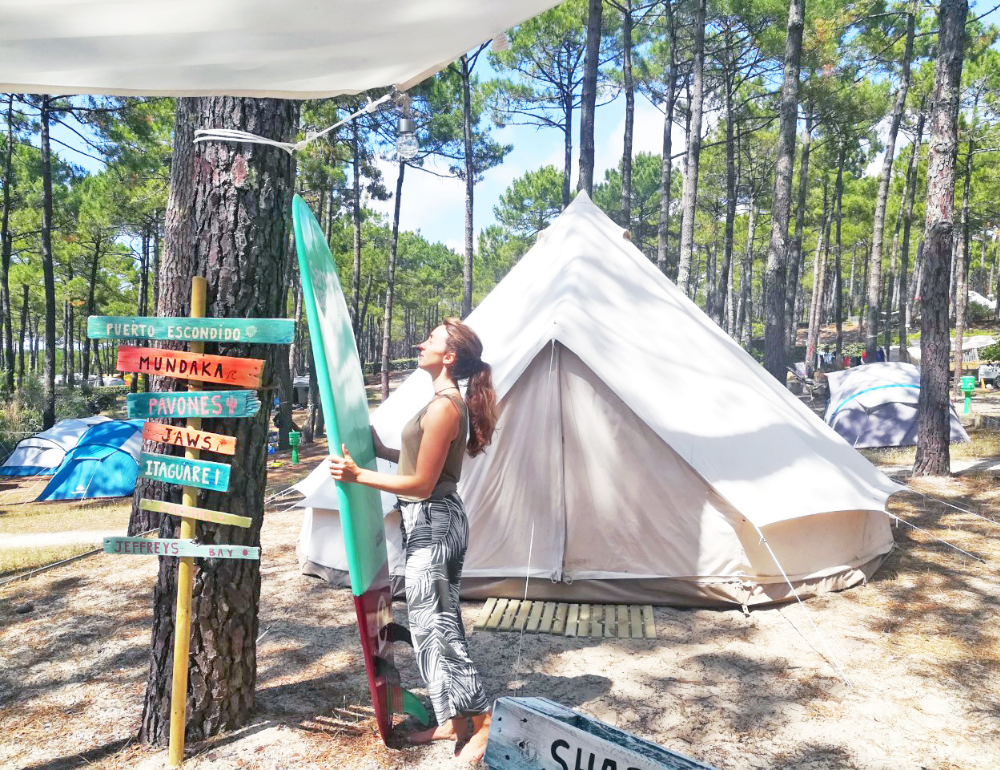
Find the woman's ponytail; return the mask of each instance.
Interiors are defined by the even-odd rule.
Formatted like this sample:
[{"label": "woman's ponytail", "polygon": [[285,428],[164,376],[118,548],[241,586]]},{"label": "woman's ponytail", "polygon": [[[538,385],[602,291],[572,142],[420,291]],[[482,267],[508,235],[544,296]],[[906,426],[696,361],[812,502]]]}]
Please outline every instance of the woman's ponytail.
[{"label": "woman's ponytail", "polygon": [[468,380],[465,399],[469,412],[469,437],[467,447],[468,454],[473,457],[484,451],[491,441],[497,421],[497,406],[496,395],[492,382],[491,366],[482,360],[482,342],[472,329],[455,318],[445,318],[444,324],[448,332],[447,349],[455,355],[455,361],[449,370],[455,381]]}]

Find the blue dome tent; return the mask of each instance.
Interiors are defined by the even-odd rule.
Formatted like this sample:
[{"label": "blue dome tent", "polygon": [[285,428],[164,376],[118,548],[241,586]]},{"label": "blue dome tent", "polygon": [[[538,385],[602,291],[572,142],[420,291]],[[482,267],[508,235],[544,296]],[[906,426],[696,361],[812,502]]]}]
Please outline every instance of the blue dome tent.
[{"label": "blue dome tent", "polygon": [[129,495],[134,492],[138,474],[138,460],[141,448],[143,420],[103,422],[90,428],[75,447],[68,452],[65,459],[37,499],[43,501],[120,497]]}]

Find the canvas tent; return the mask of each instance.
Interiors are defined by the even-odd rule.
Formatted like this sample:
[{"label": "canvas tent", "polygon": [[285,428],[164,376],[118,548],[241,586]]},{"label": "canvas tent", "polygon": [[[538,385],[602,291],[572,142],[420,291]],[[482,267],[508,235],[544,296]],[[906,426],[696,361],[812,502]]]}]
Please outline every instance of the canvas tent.
[{"label": "canvas tent", "polygon": [[[849,443],[858,448],[906,446],[913,446],[917,443],[920,370],[912,364],[896,362],[870,364],[846,370],[830,372],[827,376],[830,389],[830,397],[825,417],[826,422]],[[950,408],[950,436],[952,442],[968,441],[969,437],[960,422],[957,413]]]},{"label": "canvas tent", "polygon": [[[502,408],[496,438],[485,454],[465,461],[460,489],[470,516],[470,542],[463,574],[463,595],[550,599],[695,605],[754,604],[791,598],[781,567],[801,593],[847,587],[869,576],[893,546],[885,506],[888,496],[902,488],[878,471],[775,380],[650,263],[582,192],[468,319],[483,340]],[[336,513],[335,487],[321,467],[301,487],[311,510],[300,537],[299,554],[303,571],[329,577],[337,551],[315,536]],[[417,371],[373,415],[372,422],[387,445],[398,446],[401,426],[432,397],[428,375]]]},{"label": "canvas tent", "polygon": [[61,420],[49,429],[20,441],[11,454],[0,468],[0,475],[11,476],[29,476],[52,473],[60,466],[69,450],[73,448],[92,426],[111,419],[103,415],[86,418]]},{"label": "canvas tent", "polygon": [[103,422],[92,426],[74,447],[68,451],[64,460],[37,499],[41,501],[119,497],[131,495],[134,491],[138,475],[139,459],[142,443],[143,420],[116,421]]},{"label": "canvas tent", "polygon": [[268,0],[147,0],[127,4],[117,0],[0,0],[0,83],[5,92],[144,95],[225,95],[304,99],[353,93],[396,84],[402,91],[438,71],[485,40],[557,4],[558,0],[349,0],[284,0],[281,4]]}]

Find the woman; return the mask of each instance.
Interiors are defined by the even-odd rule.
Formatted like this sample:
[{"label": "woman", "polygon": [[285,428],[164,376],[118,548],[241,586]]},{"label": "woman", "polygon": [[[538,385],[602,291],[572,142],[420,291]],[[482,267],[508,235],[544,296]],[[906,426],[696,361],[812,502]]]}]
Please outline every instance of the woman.
[{"label": "woman", "polygon": [[[491,367],[481,360],[482,344],[474,330],[451,317],[432,331],[427,340],[419,345],[418,366],[432,376],[434,397],[403,429],[401,451],[385,447],[373,429],[376,456],[399,463],[396,476],[358,467],[342,444],[343,457],[331,456],[331,475],[335,480],[366,485],[398,495],[403,522],[407,610],[418,668],[427,685],[438,725],[410,736],[410,743],[424,743],[434,740],[468,740],[458,759],[477,763],[484,754],[490,721],[488,702],[478,674],[468,654],[459,604],[460,579],[468,538],[468,522],[457,488],[464,454],[477,455],[490,443],[496,422],[496,397],[492,386]],[[468,380],[464,401],[456,382]]]}]

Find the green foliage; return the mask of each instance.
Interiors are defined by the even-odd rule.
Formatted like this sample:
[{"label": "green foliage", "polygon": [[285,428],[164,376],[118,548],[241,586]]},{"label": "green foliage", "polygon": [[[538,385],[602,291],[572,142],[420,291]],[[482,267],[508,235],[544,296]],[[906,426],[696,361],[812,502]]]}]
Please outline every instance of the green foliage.
[{"label": "green foliage", "polygon": [[1000,362],[1000,342],[980,349],[980,358],[982,361],[995,362]]}]

